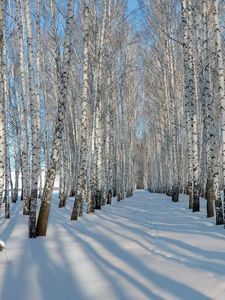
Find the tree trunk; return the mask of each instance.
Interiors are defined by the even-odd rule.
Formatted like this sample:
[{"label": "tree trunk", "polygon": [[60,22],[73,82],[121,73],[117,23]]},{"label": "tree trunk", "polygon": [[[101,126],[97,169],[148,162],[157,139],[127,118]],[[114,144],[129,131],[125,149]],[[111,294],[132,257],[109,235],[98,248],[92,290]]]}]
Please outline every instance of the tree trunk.
[{"label": "tree trunk", "polygon": [[37,235],[46,236],[49,214],[50,207],[52,195],[56,173],[57,165],[59,160],[61,147],[62,137],[63,132],[64,128],[64,120],[66,111],[67,95],[67,91],[69,75],[71,56],[71,35],[73,28],[74,6],[74,0],[69,0],[68,5],[67,17],[66,22],[66,28],[64,48],[63,68],[60,85],[60,93],[58,101],[58,111],[55,129],[52,151],[51,157],[50,166],[47,172],[47,175],[45,179],[45,184],[42,197],[42,201],[38,218],[37,227]]}]

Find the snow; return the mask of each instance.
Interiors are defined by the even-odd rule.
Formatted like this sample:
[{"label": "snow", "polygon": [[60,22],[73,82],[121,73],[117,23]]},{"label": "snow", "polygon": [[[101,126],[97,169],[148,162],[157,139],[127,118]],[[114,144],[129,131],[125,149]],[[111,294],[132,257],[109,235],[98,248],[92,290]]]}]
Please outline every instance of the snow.
[{"label": "snow", "polygon": [[4,241],[0,240],[0,246],[4,249],[5,248],[5,244]]},{"label": "snow", "polygon": [[201,199],[202,212],[193,213],[187,209],[188,205],[187,195],[182,195],[180,203],[172,203],[169,197],[159,194],[151,194],[145,191],[135,191],[134,197],[118,202],[114,200],[112,205],[103,207],[102,211],[97,211],[92,215],[86,215],[77,222],[70,222],[70,216],[73,199],[69,199],[67,208],[61,209],[57,208],[58,201],[56,192],[50,215],[50,223],[48,229],[48,236],[31,240],[27,238],[27,217],[23,216],[21,202],[12,205],[11,220],[5,220],[2,209],[0,217],[0,239],[6,242],[7,246],[6,250],[0,253],[0,300],[63,300],[151,300],[174,299],[191,300],[224,299],[225,287],[225,243],[223,226],[215,226],[215,218],[205,219],[205,200]]}]

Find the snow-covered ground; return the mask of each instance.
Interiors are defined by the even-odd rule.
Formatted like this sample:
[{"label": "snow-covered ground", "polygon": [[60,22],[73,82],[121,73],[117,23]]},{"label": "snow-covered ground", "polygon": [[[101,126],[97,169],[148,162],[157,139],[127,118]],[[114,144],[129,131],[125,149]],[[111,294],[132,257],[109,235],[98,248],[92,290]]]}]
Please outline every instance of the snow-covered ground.
[{"label": "snow-covered ground", "polygon": [[208,299],[219,300],[225,299],[225,232],[222,226],[215,226],[215,219],[205,219],[205,199],[201,200],[202,212],[193,213],[187,209],[187,196],[182,195],[180,203],[172,203],[168,197],[158,194],[151,194],[145,191],[136,191],[134,197],[118,202],[114,201],[111,206],[105,206],[102,211],[98,211],[92,215],[86,215],[77,222],[70,222],[71,207],[74,200],[69,200],[67,209],[58,209],[56,199],[52,206],[47,238],[38,238],[33,240],[27,239],[27,218],[22,215],[21,203],[17,203],[12,206],[11,220],[4,220],[2,210],[0,218],[0,238],[6,242],[6,252],[0,252],[0,300],[128,300],[166,300],[173,299],[204,300]]}]

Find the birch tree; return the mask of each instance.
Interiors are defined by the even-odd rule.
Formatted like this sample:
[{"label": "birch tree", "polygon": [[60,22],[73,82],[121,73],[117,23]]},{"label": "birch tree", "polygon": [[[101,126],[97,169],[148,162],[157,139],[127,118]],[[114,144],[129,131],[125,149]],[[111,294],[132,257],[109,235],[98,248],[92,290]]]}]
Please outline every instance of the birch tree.
[{"label": "birch tree", "polygon": [[48,220],[53,188],[56,175],[56,170],[60,155],[61,146],[62,142],[62,136],[64,128],[64,120],[66,111],[67,97],[67,91],[68,85],[70,64],[71,58],[71,37],[73,28],[74,10],[74,0],[69,0],[68,2],[67,11],[66,26],[64,47],[63,68],[61,75],[60,89],[60,93],[58,101],[58,110],[53,143],[50,165],[48,170],[42,197],[42,201],[38,218],[37,227],[37,234],[41,236],[45,236],[46,235]]},{"label": "birch tree", "polygon": [[0,209],[2,205],[2,200],[4,184],[5,164],[4,165],[5,157],[5,136],[4,115],[5,112],[4,109],[4,100],[5,102],[4,95],[4,78],[3,73],[4,67],[4,63],[3,59],[4,59],[3,55],[4,51],[5,36],[4,29],[4,14],[3,16],[4,3],[5,2],[1,1],[0,5],[0,61],[1,65],[0,82],[0,130]]}]

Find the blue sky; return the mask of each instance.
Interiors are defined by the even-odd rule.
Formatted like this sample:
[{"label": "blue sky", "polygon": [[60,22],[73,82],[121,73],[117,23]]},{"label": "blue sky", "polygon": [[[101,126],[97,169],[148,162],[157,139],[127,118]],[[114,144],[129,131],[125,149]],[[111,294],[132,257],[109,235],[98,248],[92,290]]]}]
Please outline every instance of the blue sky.
[{"label": "blue sky", "polygon": [[129,11],[135,9],[138,5],[138,0],[128,0],[128,7]]},{"label": "blue sky", "polygon": [[139,24],[142,17],[141,12],[141,10],[138,10],[139,6],[139,0],[127,0],[128,6],[127,16],[128,14],[129,16],[129,20],[133,26],[133,28],[135,31],[139,28]]}]

